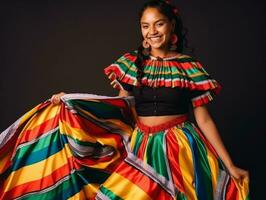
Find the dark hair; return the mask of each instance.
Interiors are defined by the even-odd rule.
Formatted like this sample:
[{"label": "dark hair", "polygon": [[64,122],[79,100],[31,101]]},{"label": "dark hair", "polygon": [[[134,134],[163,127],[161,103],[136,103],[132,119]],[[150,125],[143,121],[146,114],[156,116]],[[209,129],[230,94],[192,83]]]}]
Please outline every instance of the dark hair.
[{"label": "dark hair", "polygon": [[[162,0],[152,0],[147,2],[142,6],[142,7],[139,13],[139,22],[144,12],[147,8],[154,8],[158,9],[160,13],[167,17],[170,21],[174,20],[175,22],[175,28],[174,32],[177,36],[178,37],[178,41],[176,51],[182,54],[184,47],[188,47],[187,42],[186,33],[187,35],[187,29],[184,28],[183,25],[180,14],[176,14],[176,8],[172,5]],[[136,59],[135,63],[138,69],[137,78],[139,83],[141,84],[141,80],[143,73],[143,68],[142,63],[146,56],[146,55],[143,54],[144,47],[143,49],[142,43],[138,48],[137,59]]]}]

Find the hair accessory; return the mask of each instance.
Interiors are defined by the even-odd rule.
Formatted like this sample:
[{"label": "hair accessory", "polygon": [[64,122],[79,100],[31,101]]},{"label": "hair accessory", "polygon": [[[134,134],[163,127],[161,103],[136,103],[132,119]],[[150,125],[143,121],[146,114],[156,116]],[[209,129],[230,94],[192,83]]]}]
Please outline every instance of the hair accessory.
[{"label": "hair accessory", "polygon": [[166,3],[169,4],[172,8],[173,13],[176,15],[180,15],[180,13],[177,8],[178,7],[175,7],[172,3],[171,5],[171,0],[162,0]]}]

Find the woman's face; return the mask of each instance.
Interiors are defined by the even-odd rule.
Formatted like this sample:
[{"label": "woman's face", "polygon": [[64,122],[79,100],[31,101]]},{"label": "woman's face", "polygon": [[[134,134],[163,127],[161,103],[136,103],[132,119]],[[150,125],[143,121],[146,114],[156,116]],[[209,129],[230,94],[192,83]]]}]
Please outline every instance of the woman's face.
[{"label": "woman's face", "polygon": [[174,23],[169,21],[167,17],[160,13],[158,9],[156,8],[147,8],[143,13],[143,14],[140,20],[141,30],[143,38],[149,43],[152,49],[167,49],[169,45],[171,36],[171,34],[173,31],[174,27]]}]

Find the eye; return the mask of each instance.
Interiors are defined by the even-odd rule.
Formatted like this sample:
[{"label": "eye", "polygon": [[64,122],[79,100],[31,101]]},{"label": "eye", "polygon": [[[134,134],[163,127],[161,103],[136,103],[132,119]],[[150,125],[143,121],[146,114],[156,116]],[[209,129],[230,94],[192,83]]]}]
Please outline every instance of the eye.
[{"label": "eye", "polygon": [[147,29],[149,27],[146,25],[142,25],[143,30],[144,29]]},{"label": "eye", "polygon": [[159,27],[163,26],[165,24],[162,22],[158,23],[157,22],[156,26]]}]

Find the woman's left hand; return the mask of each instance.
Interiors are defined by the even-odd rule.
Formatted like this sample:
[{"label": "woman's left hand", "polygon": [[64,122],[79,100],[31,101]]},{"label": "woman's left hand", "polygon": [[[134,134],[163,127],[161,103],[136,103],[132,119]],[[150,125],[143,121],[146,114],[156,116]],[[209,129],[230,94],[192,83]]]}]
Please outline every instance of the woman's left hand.
[{"label": "woman's left hand", "polygon": [[237,179],[238,180],[242,180],[246,177],[248,177],[249,180],[249,173],[248,171],[237,167],[233,165],[234,166],[232,166],[228,168],[230,175]]}]

